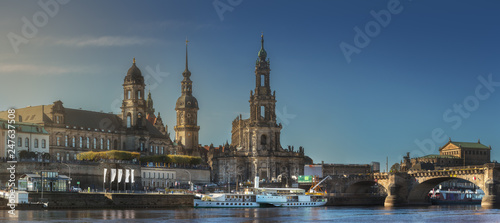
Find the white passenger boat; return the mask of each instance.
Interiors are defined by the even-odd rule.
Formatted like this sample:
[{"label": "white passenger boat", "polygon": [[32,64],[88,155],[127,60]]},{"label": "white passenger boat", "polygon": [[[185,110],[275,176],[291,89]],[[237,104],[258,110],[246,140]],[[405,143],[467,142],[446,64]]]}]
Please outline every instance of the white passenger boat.
[{"label": "white passenger boat", "polygon": [[258,207],[261,205],[256,202],[256,196],[253,194],[243,194],[221,193],[213,193],[215,194],[202,195],[201,199],[194,199],[194,207],[205,207],[214,208],[218,207],[225,208],[239,208]]},{"label": "white passenger boat", "polygon": [[[202,195],[194,200],[194,207],[213,207],[236,208],[261,207],[271,206],[280,207],[297,207],[320,206],[326,205],[327,201],[326,194],[315,190],[318,187],[319,183],[315,185],[306,193],[304,189],[296,188],[259,188],[257,183],[253,189],[245,191],[244,193],[215,193],[207,195]],[[256,177],[256,182],[259,180]]]}]

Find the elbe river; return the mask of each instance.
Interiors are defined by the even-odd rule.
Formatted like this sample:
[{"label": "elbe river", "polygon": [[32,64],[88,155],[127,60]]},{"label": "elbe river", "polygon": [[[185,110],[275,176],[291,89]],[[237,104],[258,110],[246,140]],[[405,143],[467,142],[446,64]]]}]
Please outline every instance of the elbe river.
[{"label": "elbe river", "polygon": [[336,207],[332,206],[324,207],[280,208],[210,208],[148,209],[122,210],[17,210],[15,217],[11,216],[5,211],[0,212],[0,222],[89,222],[93,223],[104,222],[118,222],[122,223],[135,222],[252,222],[455,222],[500,222],[500,209],[488,209],[482,208],[478,205],[466,205],[462,206],[436,206],[391,208],[379,207]]}]

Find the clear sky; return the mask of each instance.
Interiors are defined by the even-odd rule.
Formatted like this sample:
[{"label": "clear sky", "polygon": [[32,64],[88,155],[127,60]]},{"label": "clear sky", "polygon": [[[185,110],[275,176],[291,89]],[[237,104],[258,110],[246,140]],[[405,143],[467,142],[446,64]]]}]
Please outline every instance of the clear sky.
[{"label": "clear sky", "polygon": [[192,73],[193,91],[199,102],[200,143],[219,145],[230,139],[231,121],[240,113],[248,119],[250,90],[255,88],[254,65],[260,45],[260,33],[264,32],[266,49],[271,62],[271,88],[276,91],[278,119],[283,124],[282,145],[304,146],[307,154],[317,163],[367,163],[378,160],[385,168],[385,159],[389,156],[389,166],[409,151],[413,156],[439,153],[437,149],[449,140],[474,142],[480,139],[483,144],[492,146],[492,160],[500,160],[500,65],[500,13],[500,3],[493,1],[414,1],[407,0],[345,1],[274,1],[237,0],[195,1],[62,1],[45,7],[43,3],[56,1],[11,1],[0,2],[0,110],[45,104],[60,100],[70,108],[119,113],[119,103],[122,98],[122,83],[133,57],[148,80],[156,111],[160,112],[173,137],[175,121],[175,101],[180,95],[180,84],[184,67],[184,40],[189,37],[189,66]]}]

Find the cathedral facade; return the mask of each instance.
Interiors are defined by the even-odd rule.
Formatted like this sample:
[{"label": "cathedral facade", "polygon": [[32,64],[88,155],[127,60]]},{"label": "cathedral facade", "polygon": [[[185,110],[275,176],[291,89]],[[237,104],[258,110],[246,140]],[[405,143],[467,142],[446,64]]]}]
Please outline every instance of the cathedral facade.
[{"label": "cathedral facade", "polygon": [[261,35],[261,46],[255,68],[255,90],[250,92],[250,117],[244,120],[240,114],[232,123],[232,132],[231,143],[217,149],[210,147],[208,154],[209,163],[212,167],[212,181],[217,182],[233,182],[252,181],[257,175],[261,179],[267,182],[276,182],[291,183],[293,178],[303,174],[304,168],[304,150],[301,146],[298,151],[294,151],[293,146],[286,149],[281,148],[280,136],[282,125],[277,123],[275,110],[276,104],[276,96],[274,91],[271,91],[270,82],[270,62],[267,58],[267,53],[264,48],[264,39]]}]

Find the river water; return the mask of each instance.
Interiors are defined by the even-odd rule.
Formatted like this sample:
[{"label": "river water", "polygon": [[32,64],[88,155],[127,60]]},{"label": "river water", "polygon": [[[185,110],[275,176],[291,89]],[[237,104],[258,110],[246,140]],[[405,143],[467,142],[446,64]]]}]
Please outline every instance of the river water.
[{"label": "river water", "polygon": [[376,207],[314,207],[292,208],[240,208],[234,209],[224,208],[214,209],[202,208],[198,209],[190,208],[169,209],[161,210],[156,209],[118,210],[34,210],[16,211],[17,216],[13,217],[5,211],[0,211],[0,222],[89,222],[93,223],[104,222],[118,222],[122,223],[133,222],[237,222],[323,222],[455,222],[500,222],[500,209],[486,209],[475,205],[471,206],[437,206],[392,208]]}]

